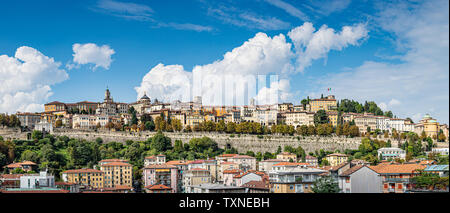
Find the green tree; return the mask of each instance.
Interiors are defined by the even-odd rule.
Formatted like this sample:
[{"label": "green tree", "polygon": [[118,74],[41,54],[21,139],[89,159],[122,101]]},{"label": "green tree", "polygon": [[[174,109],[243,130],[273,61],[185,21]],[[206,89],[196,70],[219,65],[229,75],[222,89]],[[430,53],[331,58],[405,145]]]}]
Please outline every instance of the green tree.
[{"label": "green tree", "polygon": [[318,110],[314,115],[314,123],[317,127],[320,124],[324,124],[329,122],[329,120],[325,110]]},{"label": "green tree", "polygon": [[22,152],[20,159],[20,161],[31,161],[37,163],[39,163],[39,156],[36,152],[29,150],[24,150],[26,151]]},{"label": "green tree", "polygon": [[162,152],[167,150],[171,148],[171,139],[168,137],[167,137],[159,131],[152,139],[151,146],[150,144],[151,149],[155,149],[158,152]]},{"label": "green tree", "polygon": [[315,181],[312,186],[311,189],[314,193],[339,193],[340,191],[339,187],[338,182],[333,179],[332,177],[328,176],[323,176]]},{"label": "green tree", "polygon": [[38,140],[39,140],[43,138],[43,134],[42,132],[38,130],[34,130],[32,133],[31,137],[33,138],[31,139]]}]

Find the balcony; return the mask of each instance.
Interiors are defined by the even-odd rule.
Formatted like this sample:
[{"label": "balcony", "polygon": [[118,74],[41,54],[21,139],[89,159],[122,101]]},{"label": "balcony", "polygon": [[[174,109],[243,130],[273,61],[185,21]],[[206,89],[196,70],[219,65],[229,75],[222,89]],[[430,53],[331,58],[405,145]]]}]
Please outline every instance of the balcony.
[{"label": "balcony", "polygon": [[385,182],[389,182],[402,183],[410,183],[411,181],[411,179],[409,178],[387,178],[383,181]]}]

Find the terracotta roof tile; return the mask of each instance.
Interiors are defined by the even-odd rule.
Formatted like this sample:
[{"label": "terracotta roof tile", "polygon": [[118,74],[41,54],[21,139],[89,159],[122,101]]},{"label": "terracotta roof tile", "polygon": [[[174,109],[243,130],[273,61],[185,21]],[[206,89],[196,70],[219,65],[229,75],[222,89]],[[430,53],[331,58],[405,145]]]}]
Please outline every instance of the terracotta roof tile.
[{"label": "terracotta roof tile", "polygon": [[81,169],[67,170],[62,173],[103,173],[103,171],[94,169],[90,169],[86,168],[85,169]]},{"label": "terracotta roof tile", "polygon": [[166,186],[162,184],[157,184],[159,185],[151,185],[145,186],[146,189],[155,190],[171,190],[171,187]]},{"label": "terracotta roof tile", "polygon": [[375,171],[380,174],[409,174],[414,173],[418,170],[422,170],[426,168],[426,165],[418,164],[412,164],[407,163],[403,164],[383,164],[375,166],[370,166],[369,168],[373,169]]}]

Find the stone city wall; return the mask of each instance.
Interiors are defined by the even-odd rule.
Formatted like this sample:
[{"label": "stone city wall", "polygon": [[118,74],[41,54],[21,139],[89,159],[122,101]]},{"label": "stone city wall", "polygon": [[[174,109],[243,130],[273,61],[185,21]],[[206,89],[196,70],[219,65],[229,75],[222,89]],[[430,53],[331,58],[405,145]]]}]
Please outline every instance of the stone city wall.
[{"label": "stone city wall", "polygon": [[[217,142],[220,148],[224,148],[228,146],[234,147],[240,152],[254,151],[255,153],[260,152],[276,152],[279,145],[283,148],[286,144],[295,148],[300,145],[307,153],[322,149],[329,151],[333,151],[337,149],[342,151],[346,149],[357,149],[361,141],[361,138],[329,137],[322,137],[312,136],[306,137],[298,136],[276,136],[266,135],[260,138],[256,135],[242,135],[234,134],[234,137],[230,134],[198,133],[175,133],[165,132],[164,134],[172,139],[172,145],[175,140],[180,140],[184,143],[188,143],[193,138],[208,137]],[[73,138],[85,139],[91,141],[95,140],[97,137],[101,137],[105,143],[114,141],[123,143],[127,140],[140,141],[144,141],[156,134],[156,132],[147,132],[147,131],[138,133],[122,132],[99,131],[63,130],[56,129],[53,133],[55,135],[64,135]]]}]

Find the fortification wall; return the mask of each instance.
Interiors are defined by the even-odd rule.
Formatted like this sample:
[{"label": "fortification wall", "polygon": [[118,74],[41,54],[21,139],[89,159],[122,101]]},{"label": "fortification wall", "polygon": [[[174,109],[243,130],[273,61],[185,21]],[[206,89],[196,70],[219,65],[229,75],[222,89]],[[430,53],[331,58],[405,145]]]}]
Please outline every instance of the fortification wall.
[{"label": "fortification wall", "polygon": [[[312,136],[306,137],[298,136],[283,136],[279,135],[275,136],[265,136],[261,139],[256,135],[235,135],[232,138],[230,134],[196,133],[174,133],[166,132],[165,135],[171,138],[173,144],[175,140],[180,140],[184,143],[186,143],[193,138],[208,137],[217,142],[220,148],[224,148],[228,146],[234,147],[240,152],[245,152],[249,151],[258,152],[275,152],[279,146],[283,147],[287,145],[294,147],[294,148],[300,145],[307,153],[322,149],[330,151],[333,151],[337,149],[342,151],[346,149],[357,149],[361,141],[361,138],[329,137],[322,137]],[[53,134],[56,135],[65,135],[70,137],[94,141],[97,137],[101,137],[105,143],[114,141],[123,143],[127,140],[140,141],[144,141],[156,134],[156,132],[142,132],[138,133],[122,132],[98,131],[66,130],[55,130]]]}]

